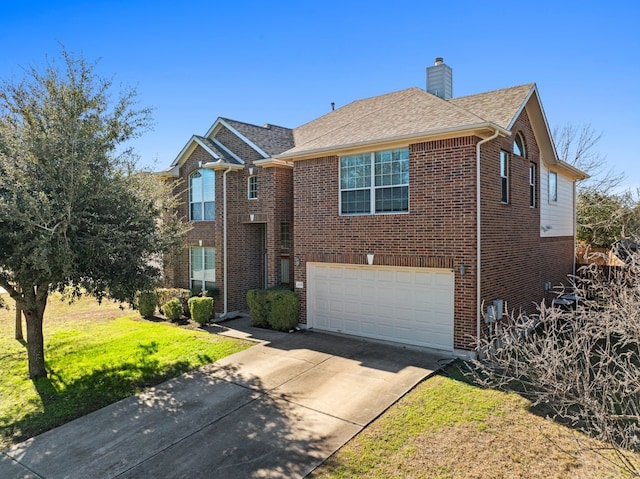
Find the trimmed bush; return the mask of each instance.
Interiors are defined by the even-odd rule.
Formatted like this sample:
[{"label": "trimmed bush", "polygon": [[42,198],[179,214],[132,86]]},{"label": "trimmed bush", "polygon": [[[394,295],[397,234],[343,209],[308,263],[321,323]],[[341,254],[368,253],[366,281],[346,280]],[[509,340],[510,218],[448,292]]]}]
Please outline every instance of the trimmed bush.
[{"label": "trimmed bush", "polygon": [[138,292],[137,297],[137,308],[139,312],[142,317],[148,319],[153,318],[156,310],[158,301],[158,297],[155,291],[151,290],[147,290]]},{"label": "trimmed bush", "polygon": [[188,302],[191,315],[192,319],[202,325],[206,324],[212,316],[214,300],[210,297],[202,296],[204,297],[194,297],[190,298]]},{"label": "trimmed bush", "polygon": [[259,327],[268,327],[268,322],[267,320],[269,311],[267,303],[267,290],[257,290],[249,290],[246,297],[251,319],[251,325]]},{"label": "trimmed bush", "polygon": [[156,292],[158,296],[158,305],[161,307],[172,299],[177,298],[181,303],[183,307],[183,312],[181,313],[187,317],[190,317],[189,307],[187,301],[192,295],[190,289],[174,288],[157,288]]},{"label": "trimmed bush", "polygon": [[162,307],[162,311],[165,316],[171,321],[178,321],[181,317],[183,313],[183,306],[181,301],[177,298],[173,298],[165,303]]},{"label": "trimmed bush", "polygon": [[264,290],[250,290],[247,294],[247,303],[250,311],[251,321],[252,325],[260,327],[269,327],[276,330],[283,331],[288,331],[296,327],[298,323],[299,307],[299,300],[298,296],[295,292],[281,288],[273,288]]},{"label": "trimmed bush", "polygon": [[281,331],[289,331],[295,328],[298,324],[299,306],[299,297],[294,291],[280,289],[269,291],[270,301],[269,299],[270,309],[267,321],[273,329]]}]

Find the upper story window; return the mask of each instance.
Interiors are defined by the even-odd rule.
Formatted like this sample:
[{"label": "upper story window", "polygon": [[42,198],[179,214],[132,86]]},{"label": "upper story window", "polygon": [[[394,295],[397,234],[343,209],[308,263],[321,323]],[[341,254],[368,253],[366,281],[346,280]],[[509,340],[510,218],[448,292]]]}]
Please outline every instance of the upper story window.
[{"label": "upper story window", "polygon": [[500,150],[500,176],[501,180],[500,184],[501,196],[501,202],[505,204],[509,203],[509,156],[506,151]]},{"label": "upper story window", "polygon": [[526,157],[526,153],[524,141],[522,135],[519,133],[517,133],[513,144],[513,152],[514,154],[522,157]]},{"label": "upper story window", "polygon": [[189,180],[189,189],[190,221],[212,221],[215,217],[215,175],[214,171],[206,169],[200,169],[190,175]]},{"label": "upper story window", "polygon": [[407,212],[409,208],[409,149],[400,149],[346,156],[340,158],[340,213],[344,215],[355,214],[369,214]]},{"label": "upper story window", "polygon": [[529,168],[529,178],[530,200],[530,207],[535,208],[537,205],[537,196],[536,198],[537,190],[537,168],[535,163],[530,163]]},{"label": "upper story window", "polygon": [[549,202],[557,202],[558,198],[557,177],[557,173],[550,170],[549,175],[549,190],[548,188],[549,194]]},{"label": "upper story window", "polygon": [[252,175],[248,177],[247,185],[248,193],[248,199],[257,199],[258,197],[258,186],[257,177],[256,175]]}]

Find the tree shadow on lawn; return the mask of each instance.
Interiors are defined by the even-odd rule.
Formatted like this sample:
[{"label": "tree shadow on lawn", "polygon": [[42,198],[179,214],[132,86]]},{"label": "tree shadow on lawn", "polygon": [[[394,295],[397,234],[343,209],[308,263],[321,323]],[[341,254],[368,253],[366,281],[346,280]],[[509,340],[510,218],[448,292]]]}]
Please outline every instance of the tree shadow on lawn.
[{"label": "tree shadow on lawn", "polygon": [[[158,351],[158,344],[153,341],[147,344],[139,344],[134,360],[114,365],[106,365],[79,378],[67,382],[54,370],[49,369],[49,377],[32,380],[42,403],[42,410],[27,414],[21,419],[7,425],[2,433],[3,437],[13,443],[29,438],[137,393],[146,388],[175,377],[193,368],[187,361],[179,361],[168,366],[161,367],[157,359],[153,359],[152,355]],[[199,359],[212,363],[213,359],[200,354]]]}]

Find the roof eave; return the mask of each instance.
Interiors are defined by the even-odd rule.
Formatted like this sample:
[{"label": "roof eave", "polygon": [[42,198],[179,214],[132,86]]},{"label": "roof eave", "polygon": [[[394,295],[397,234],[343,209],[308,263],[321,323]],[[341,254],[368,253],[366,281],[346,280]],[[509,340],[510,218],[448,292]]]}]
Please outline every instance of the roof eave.
[{"label": "roof eave", "polygon": [[266,158],[267,159],[253,161],[253,164],[257,166],[266,168],[271,167],[278,167],[293,168],[293,164],[291,161],[287,161],[279,159],[271,158]]},{"label": "roof eave", "polygon": [[483,122],[483,123],[468,125],[462,128],[458,127],[446,128],[385,138],[382,138],[360,142],[342,145],[333,145],[333,146],[288,153],[284,152],[278,155],[273,155],[273,159],[293,161],[312,158],[320,156],[325,156],[330,153],[334,155],[381,144],[389,145],[397,143],[400,144],[405,144],[420,140],[424,141],[443,138],[449,138],[455,136],[475,135],[481,138],[485,138],[490,136],[497,131],[503,136],[510,136],[511,132],[491,122]]},{"label": "roof eave", "polygon": [[228,163],[221,159],[215,162],[208,162],[203,164],[201,168],[216,170],[229,170],[236,171],[244,169],[245,165],[233,163]]}]

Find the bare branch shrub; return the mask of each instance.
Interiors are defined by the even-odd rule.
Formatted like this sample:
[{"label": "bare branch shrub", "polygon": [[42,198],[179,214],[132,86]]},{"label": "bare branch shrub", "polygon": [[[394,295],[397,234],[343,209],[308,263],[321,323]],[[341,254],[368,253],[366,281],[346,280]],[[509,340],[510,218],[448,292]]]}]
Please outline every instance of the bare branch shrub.
[{"label": "bare branch shrub", "polygon": [[585,268],[574,282],[576,302],[570,310],[558,306],[540,304],[537,315],[525,316],[506,315],[490,327],[490,334],[478,341],[481,358],[470,364],[470,374],[474,380],[488,387],[517,392],[532,401],[533,406],[542,406],[552,418],[581,431],[605,443],[609,449],[596,451],[614,462],[615,466],[634,476],[640,476],[640,465],[633,453],[640,452],[640,254],[632,253],[627,256],[627,266],[605,275],[596,266]]}]

